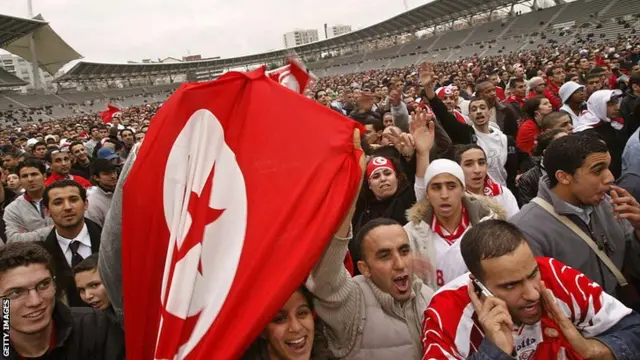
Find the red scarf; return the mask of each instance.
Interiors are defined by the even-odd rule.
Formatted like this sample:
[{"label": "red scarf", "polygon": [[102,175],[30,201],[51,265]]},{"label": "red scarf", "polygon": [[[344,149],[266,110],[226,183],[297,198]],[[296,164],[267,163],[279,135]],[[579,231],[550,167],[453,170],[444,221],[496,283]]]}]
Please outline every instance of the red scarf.
[{"label": "red scarf", "polygon": [[462,236],[468,227],[469,227],[470,223],[466,209],[464,205],[462,205],[462,214],[460,222],[455,230],[450,234],[440,223],[437,219],[435,213],[432,215],[431,228],[434,231],[450,245],[452,245],[456,240]]},{"label": "red scarf", "polygon": [[496,183],[491,179],[489,175],[486,175],[483,190],[484,195],[488,197],[494,197],[501,194],[502,192],[502,187],[501,185]]}]

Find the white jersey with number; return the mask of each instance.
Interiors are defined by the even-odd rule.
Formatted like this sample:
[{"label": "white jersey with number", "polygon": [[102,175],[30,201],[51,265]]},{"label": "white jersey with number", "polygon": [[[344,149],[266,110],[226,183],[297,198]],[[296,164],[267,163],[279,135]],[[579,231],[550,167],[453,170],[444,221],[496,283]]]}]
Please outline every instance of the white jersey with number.
[{"label": "white jersey with number", "polygon": [[461,254],[460,247],[462,236],[458,238],[451,244],[437,233],[433,232],[436,254],[436,285],[439,288],[468,271]]}]

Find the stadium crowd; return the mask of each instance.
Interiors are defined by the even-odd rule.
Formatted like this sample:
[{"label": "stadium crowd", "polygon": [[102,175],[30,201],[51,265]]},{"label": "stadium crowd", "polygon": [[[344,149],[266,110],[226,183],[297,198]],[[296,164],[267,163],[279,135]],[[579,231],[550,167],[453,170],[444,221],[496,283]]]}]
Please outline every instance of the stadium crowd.
[{"label": "stadium crowd", "polygon": [[[637,359],[640,352],[640,189],[640,39],[621,38],[611,43],[578,47],[545,47],[517,54],[434,63],[320,79],[308,96],[364,125],[366,132],[355,146],[367,154],[362,190],[308,279],[290,297],[243,356],[247,359],[615,359]],[[11,359],[124,359],[122,288],[116,276],[119,259],[99,257],[100,250],[118,243],[122,188],[149,123],[161,103],[123,109],[106,123],[96,113],[1,129],[2,150],[1,206],[0,296],[11,301]]]}]

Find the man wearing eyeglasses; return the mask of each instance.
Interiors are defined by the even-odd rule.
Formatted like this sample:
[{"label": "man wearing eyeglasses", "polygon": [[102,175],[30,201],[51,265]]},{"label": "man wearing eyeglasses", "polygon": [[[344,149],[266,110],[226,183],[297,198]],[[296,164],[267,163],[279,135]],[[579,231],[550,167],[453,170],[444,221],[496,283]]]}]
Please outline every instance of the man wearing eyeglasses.
[{"label": "man wearing eyeglasses", "polygon": [[43,247],[35,243],[13,243],[0,248],[0,298],[9,301],[9,346],[7,354],[0,353],[0,358],[14,360],[27,358],[50,359],[93,359],[116,360],[125,358],[123,328],[109,320],[106,313],[89,308],[69,308],[55,298],[55,276],[52,258]]},{"label": "man wearing eyeglasses", "polygon": [[48,186],[57,181],[64,180],[74,180],[86,189],[92,187],[92,184],[86,179],[78,175],[71,175],[71,168],[72,166],[70,154],[66,151],[62,150],[52,150],[47,155],[46,160],[50,163],[51,169],[51,174],[45,182],[45,186]]}]

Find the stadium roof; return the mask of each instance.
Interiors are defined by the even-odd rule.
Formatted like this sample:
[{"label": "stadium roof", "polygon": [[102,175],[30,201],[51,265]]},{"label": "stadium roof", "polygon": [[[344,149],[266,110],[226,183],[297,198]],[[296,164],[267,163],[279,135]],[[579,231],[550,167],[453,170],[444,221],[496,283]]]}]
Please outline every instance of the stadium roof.
[{"label": "stadium roof", "polygon": [[27,83],[14,75],[1,68],[0,69],[0,88],[10,87],[14,87],[26,85]]},{"label": "stadium roof", "polygon": [[25,19],[12,17],[4,15],[0,15],[0,47],[31,62],[32,58],[30,48],[30,36],[33,32],[35,39],[35,45],[38,64],[42,69],[53,75],[63,66],[72,60],[81,58],[81,55],[72,48],[42,19],[41,14],[32,19]]},{"label": "stadium roof", "polygon": [[0,47],[4,47],[10,43],[29,34],[47,24],[45,21],[28,19],[18,18],[0,14]]},{"label": "stadium roof", "polygon": [[303,56],[309,54],[325,51],[376,39],[400,34],[415,30],[453,21],[453,20],[522,2],[527,0],[436,0],[371,26],[336,37],[292,48],[251,55],[225,59],[206,60],[167,64],[112,64],[80,61],[64,75],[56,81],[97,80],[125,77],[150,76],[173,73],[178,74],[188,71],[213,71],[231,67],[236,67],[281,60],[293,52]]}]

